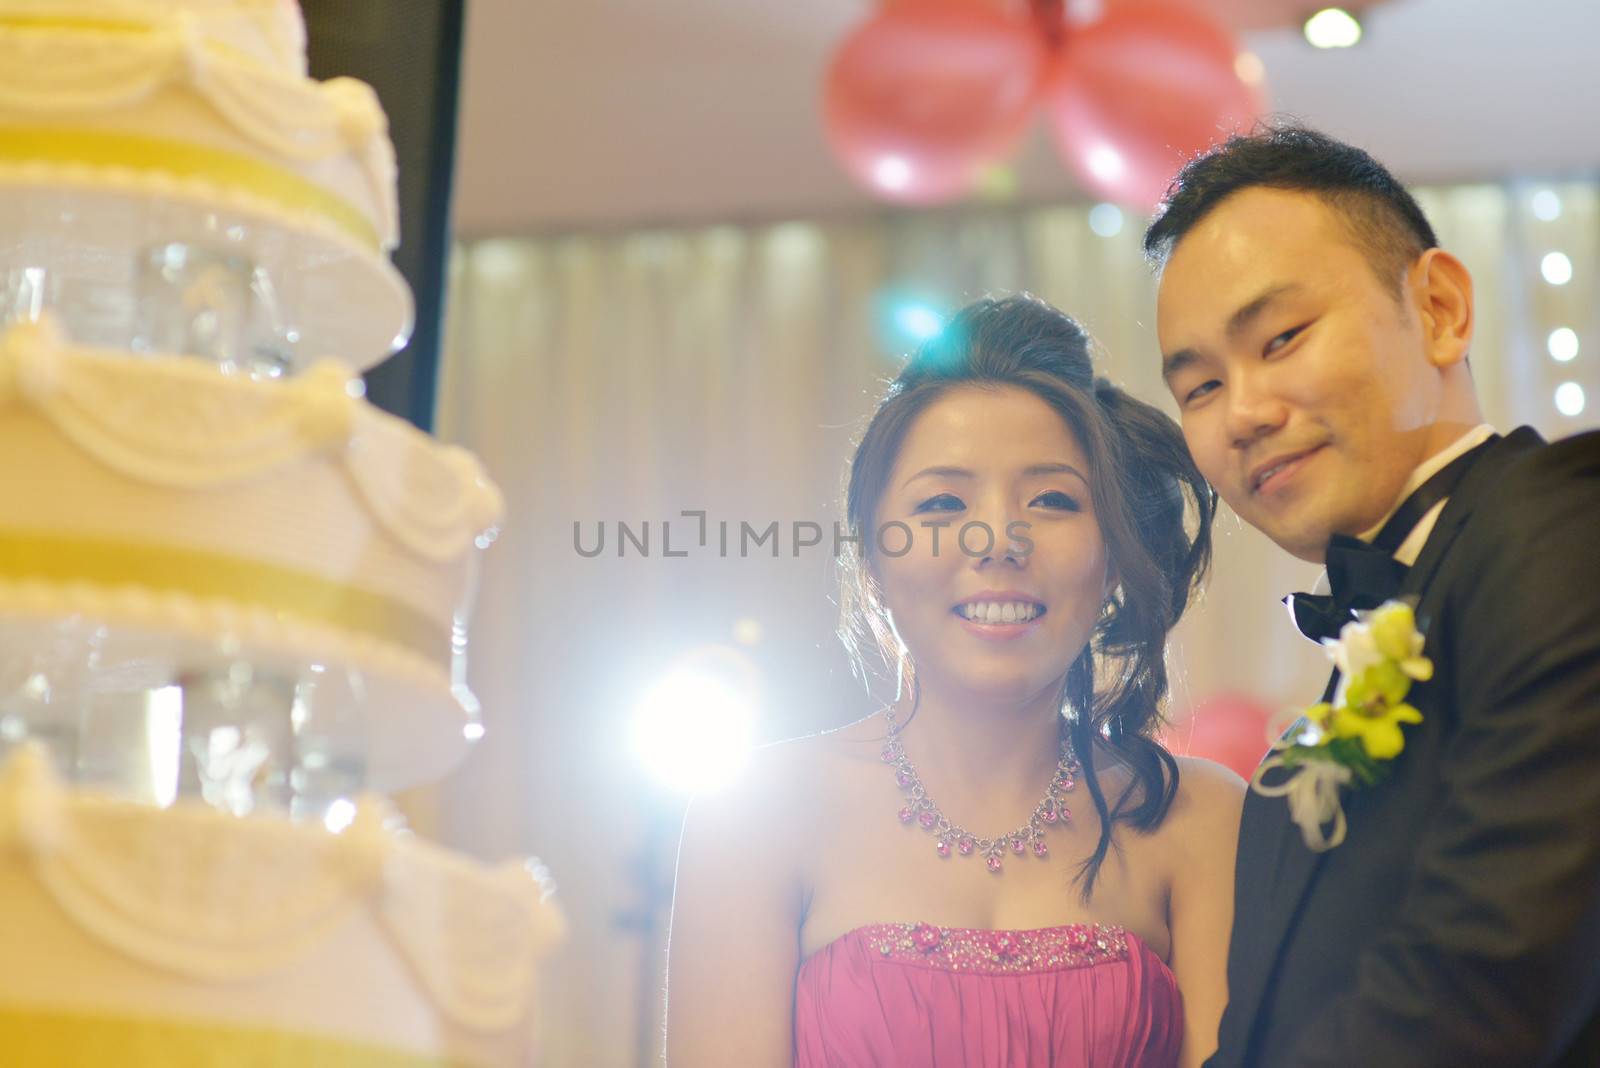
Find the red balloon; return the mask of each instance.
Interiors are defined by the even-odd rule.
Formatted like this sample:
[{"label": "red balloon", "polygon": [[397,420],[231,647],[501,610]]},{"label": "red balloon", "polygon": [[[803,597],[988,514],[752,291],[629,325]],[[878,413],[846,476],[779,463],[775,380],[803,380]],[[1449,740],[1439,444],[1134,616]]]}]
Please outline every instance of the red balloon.
[{"label": "red balloon", "polygon": [[1236,73],[1237,43],[1227,31],[1199,13],[1186,8],[1152,5],[1121,9],[1068,36],[1051,77],[1048,91],[1051,125],[1060,155],[1082,184],[1100,196],[1146,211],[1153,209],[1184,162],[1235,132],[1247,130],[1264,109],[1262,94]]},{"label": "red balloon", "polygon": [[1172,752],[1209,759],[1228,767],[1248,780],[1270,748],[1269,729],[1273,714],[1264,704],[1246,695],[1224,692],[1197,703],[1188,716],[1172,724],[1164,740]]},{"label": "red balloon", "polygon": [[826,130],[832,149],[855,179],[882,197],[928,205],[957,197],[971,188],[986,165],[1006,157],[1025,132],[1048,67],[1048,49],[1031,22],[975,0],[924,0],[896,3],[877,12],[844,40],[827,72],[824,114]]}]

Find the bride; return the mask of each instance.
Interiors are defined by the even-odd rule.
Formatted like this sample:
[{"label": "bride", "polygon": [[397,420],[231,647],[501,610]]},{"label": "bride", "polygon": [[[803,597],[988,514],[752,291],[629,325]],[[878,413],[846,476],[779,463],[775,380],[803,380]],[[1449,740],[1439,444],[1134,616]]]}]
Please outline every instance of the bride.
[{"label": "bride", "polygon": [[688,1066],[1192,1066],[1213,1051],[1226,993],[1224,976],[1242,781],[1216,764],[1169,755],[1153,737],[1166,687],[1164,643],[1208,565],[1214,501],[1170,419],[1093,375],[1087,336],[1071,318],[1028,296],[970,304],[903,369],[873,417],[852,459],[846,514],[857,551],[846,562],[846,637],[873,639],[899,669],[899,692],[891,705],[843,729],[763,749],[739,785],[691,805],[681,844],[669,950],[667,1036],[669,1062]]}]

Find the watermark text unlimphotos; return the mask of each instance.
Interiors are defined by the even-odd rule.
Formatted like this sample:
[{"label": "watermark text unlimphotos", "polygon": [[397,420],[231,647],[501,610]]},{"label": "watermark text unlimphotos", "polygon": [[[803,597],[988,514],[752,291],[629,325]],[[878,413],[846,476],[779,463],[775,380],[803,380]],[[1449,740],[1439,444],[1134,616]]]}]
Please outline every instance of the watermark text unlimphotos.
[{"label": "watermark text unlimphotos", "polygon": [[[788,555],[797,558],[806,550],[829,551],[837,558],[848,544],[859,553],[867,550],[864,534],[853,534],[837,521],[828,525],[806,520],[753,523],[745,519],[710,522],[706,510],[685,510],[678,520],[604,521],[573,521],[573,547],[579,556],[590,559],[610,554],[618,558],[681,557],[712,554],[720,558]],[[949,520],[931,519],[911,524],[897,519],[877,525],[871,549],[886,557],[899,558],[917,549],[935,557],[955,551],[976,559],[996,553],[1000,540],[989,523],[971,520],[958,526]],[[1017,519],[1005,525],[1005,553],[1022,558],[1032,552],[1034,542],[1025,535],[1031,524]]]}]

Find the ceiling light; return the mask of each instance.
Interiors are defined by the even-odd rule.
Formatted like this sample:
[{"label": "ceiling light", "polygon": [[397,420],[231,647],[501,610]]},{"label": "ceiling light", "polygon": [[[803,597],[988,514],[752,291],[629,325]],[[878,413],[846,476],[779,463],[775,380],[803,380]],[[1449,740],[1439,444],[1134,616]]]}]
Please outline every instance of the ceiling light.
[{"label": "ceiling light", "polygon": [[1303,27],[1304,36],[1311,45],[1320,49],[1347,48],[1356,45],[1362,37],[1362,26],[1355,16],[1341,8],[1330,7],[1317,12],[1307,19]]}]

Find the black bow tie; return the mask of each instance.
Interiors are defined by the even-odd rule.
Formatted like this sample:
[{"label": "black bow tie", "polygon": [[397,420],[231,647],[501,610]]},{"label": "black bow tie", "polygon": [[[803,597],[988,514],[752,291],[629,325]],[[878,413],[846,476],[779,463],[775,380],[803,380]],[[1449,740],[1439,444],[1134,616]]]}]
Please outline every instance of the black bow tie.
[{"label": "black bow tie", "polygon": [[1354,612],[1374,609],[1397,595],[1410,568],[1392,556],[1424,516],[1452,493],[1480,451],[1480,445],[1452,461],[1406,498],[1370,544],[1339,533],[1331,538],[1325,557],[1330,589],[1329,595],[1294,593],[1284,599],[1296,627],[1313,642],[1338,638],[1343,625],[1355,619]]},{"label": "black bow tie", "polygon": [[1326,551],[1326,561],[1330,590],[1329,594],[1294,593],[1285,599],[1296,626],[1308,638],[1314,641],[1337,639],[1343,626],[1354,618],[1354,611],[1375,609],[1397,594],[1409,569],[1383,548],[1343,535],[1334,535]]}]

